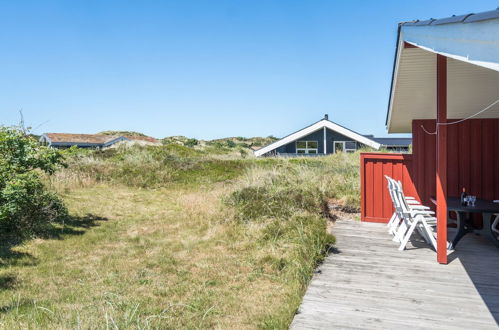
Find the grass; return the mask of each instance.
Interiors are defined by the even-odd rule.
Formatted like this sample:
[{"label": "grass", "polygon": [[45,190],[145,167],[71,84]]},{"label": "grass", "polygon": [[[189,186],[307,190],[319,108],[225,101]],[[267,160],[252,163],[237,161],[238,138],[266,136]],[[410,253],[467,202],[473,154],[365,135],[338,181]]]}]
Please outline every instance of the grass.
[{"label": "grass", "polygon": [[324,200],[334,198],[350,208],[358,207],[358,155],[345,154],[313,159],[244,159],[236,157],[221,158],[202,151],[168,147],[137,147],[104,153],[85,153],[71,156],[69,167],[50,179],[51,186],[63,196],[71,215],[64,224],[55,224],[51,237],[34,239],[21,244],[5,246],[0,250],[0,327],[7,328],[251,328],[283,329],[289,326],[316,265],[323,259],[335,239],[326,232],[327,219],[323,215]]}]

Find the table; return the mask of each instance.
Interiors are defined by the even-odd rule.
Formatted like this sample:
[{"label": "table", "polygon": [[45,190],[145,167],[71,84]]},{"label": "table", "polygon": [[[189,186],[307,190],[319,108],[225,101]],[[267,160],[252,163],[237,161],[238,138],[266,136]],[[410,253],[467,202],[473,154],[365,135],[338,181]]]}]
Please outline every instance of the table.
[{"label": "table", "polygon": [[[488,238],[499,248],[499,241],[492,231],[492,218],[494,214],[499,214],[499,203],[494,203],[491,201],[476,198],[475,206],[465,206],[461,205],[460,197],[447,197],[447,207],[448,211],[454,211],[457,215],[457,232],[448,249],[454,249],[457,244],[465,234],[472,232],[478,233]],[[466,213],[481,213],[483,220],[483,227],[479,230],[466,223]],[[436,200],[432,196],[432,200],[436,205]]]}]

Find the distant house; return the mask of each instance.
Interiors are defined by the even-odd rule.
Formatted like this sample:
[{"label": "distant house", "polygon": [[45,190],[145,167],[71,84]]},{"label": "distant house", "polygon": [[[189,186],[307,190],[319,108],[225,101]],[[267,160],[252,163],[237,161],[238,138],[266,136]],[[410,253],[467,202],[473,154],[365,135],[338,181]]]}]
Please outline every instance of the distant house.
[{"label": "distant house", "polygon": [[409,152],[410,145],[412,144],[412,138],[408,138],[396,137],[397,138],[387,137],[379,138],[372,135],[367,135],[365,136],[381,144],[381,148],[384,149],[395,152]]},{"label": "distant house", "polygon": [[151,137],[143,136],[120,136],[114,135],[92,134],[81,134],[59,133],[44,133],[39,140],[40,144],[41,144],[56,148],[68,148],[74,146],[81,148],[87,148],[100,149],[109,147],[117,143],[126,141],[131,142],[136,142],[142,144],[159,144],[159,141]]},{"label": "distant house", "polygon": [[327,114],[323,119],[283,138],[253,152],[257,157],[264,156],[314,156],[323,155],[340,152],[354,152],[358,149],[364,147],[369,147],[376,150],[383,148],[390,150],[403,151],[407,151],[411,142],[411,138],[376,138],[371,135],[363,135],[330,121]]}]

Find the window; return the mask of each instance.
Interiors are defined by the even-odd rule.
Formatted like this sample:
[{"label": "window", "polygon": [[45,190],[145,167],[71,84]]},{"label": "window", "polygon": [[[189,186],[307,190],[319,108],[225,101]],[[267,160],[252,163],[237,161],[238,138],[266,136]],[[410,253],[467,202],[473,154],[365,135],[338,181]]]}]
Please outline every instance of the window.
[{"label": "window", "polygon": [[299,154],[317,154],[318,152],[318,142],[316,141],[297,141],[296,144],[296,153]]},{"label": "window", "polygon": [[357,149],[357,143],[354,141],[334,141],[334,151],[335,153],[342,152],[355,152]]},{"label": "window", "polygon": [[357,149],[357,143],[353,141],[346,141],[345,144],[345,151],[348,152],[355,152]]}]

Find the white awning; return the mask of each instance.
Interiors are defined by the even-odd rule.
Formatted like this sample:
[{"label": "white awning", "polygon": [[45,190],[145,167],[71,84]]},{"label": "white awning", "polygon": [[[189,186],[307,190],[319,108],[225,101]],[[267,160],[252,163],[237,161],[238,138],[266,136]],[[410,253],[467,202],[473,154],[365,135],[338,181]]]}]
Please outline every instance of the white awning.
[{"label": "white awning", "polygon": [[[387,128],[390,133],[410,133],[413,119],[436,119],[436,53],[448,57],[448,118],[453,119],[465,118],[476,113],[499,99],[499,10],[475,15],[466,15],[439,20],[405,23],[400,25],[389,107],[387,117]],[[474,118],[499,118],[499,103],[491,108]]]}]

